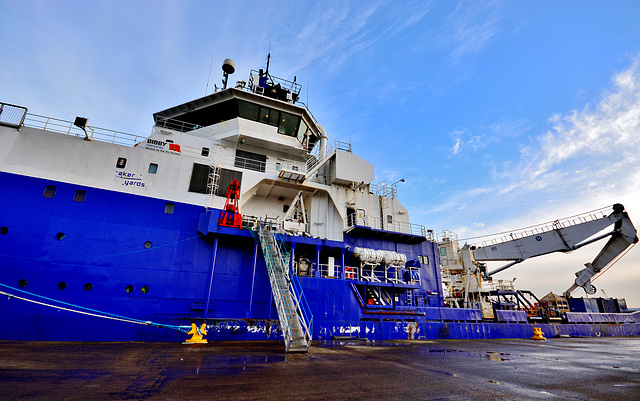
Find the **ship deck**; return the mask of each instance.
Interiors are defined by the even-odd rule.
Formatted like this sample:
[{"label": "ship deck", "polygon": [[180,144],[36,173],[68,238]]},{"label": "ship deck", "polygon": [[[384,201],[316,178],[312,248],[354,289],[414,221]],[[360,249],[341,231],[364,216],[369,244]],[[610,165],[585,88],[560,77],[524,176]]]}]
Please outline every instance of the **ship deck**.
[{"label": "ship deck", "polygon": [[0,378],[3,400],[39,399],[229,399],[388,399],[481,399],[635,399],[640,393],[640,337],[611,338],[555,338],[544,341],[522,340],[460,340],[368,342],[356,341],[314,343],[307,354],[284,354],[282,342],[217,343],[189,346],[173,343],[96,343],[0,342]]}]

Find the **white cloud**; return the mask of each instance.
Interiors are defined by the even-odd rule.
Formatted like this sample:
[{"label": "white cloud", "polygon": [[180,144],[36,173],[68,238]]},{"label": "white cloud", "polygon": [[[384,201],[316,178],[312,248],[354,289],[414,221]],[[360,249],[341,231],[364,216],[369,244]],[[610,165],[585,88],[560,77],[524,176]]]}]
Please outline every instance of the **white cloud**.
[{"label": "white cloud", "polygon": [[447,25],[449,28],[446,32],[446,41],[451,49],[449,55],[449,61],[454,64],[458,63],[467,56],[478,54],[491,44],[492,39],[500,32],[498,12],[499,3],[493,2],[464,2],[458,4],[456,9],[449,18]]},{"label": "white cloud", "polygon": [[475,132],[465,129],[456,130],[450,134],[455,143],[451,149],[451,153],[449,157],[469,153],[475,154],[482,149],[488,148],[496,144],[507,140],[511,140],[532,129],[533,125],[526,119],[515,119],[503,118],[486,126],[482,126]]},{"label": "white cloud", "polygon": [[563,115],[555,115],[550,120],[552,127],[541,139],[522,149],[520,161],[515,168],[503,171],[501,175],[502,183],[501,193],[506,193],[517,190],[527,192],[547,189],[556,191],[568,187],[572,192],[577,189],[593,188],[599,183],[603,184],[615,182],[619,189],[628,186],[640,169],[640,68],[637,59],[629,69],[614,76],[612,90],[604,95],[595,108],[587,104],[581,111],[576,111]]}]

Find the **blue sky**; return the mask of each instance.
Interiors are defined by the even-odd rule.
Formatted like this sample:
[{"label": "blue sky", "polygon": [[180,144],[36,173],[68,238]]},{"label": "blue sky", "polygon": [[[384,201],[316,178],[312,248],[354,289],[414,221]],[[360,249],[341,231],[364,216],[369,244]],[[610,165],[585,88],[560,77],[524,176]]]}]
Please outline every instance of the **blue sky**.
[{"label": "blue sky", "polygon": [[[0,34],[3,39],[0,63],[0,101],[23,105],[33,113],[69,120],[78,115],[87,116],[91,125],[144,135],[151,131],[152,113],[204,95],[213,58],[208,94],[221,78],[220,66],[225,57],[234,59],[237,71],[230,81],[246,79],[250,69],[263,67],[269,48],[272,56],[271,71],[282,78],[296,77],[303,86],[302,98],[333,139],[351,140],[355,152],[375,165],[376,181],[406,179],[397,190],[413,221],[437,232],[447,228],[466,238],[528,226],[622,202],[640,228],[640,2],[636,1],[477,1],[465,2],[443,1],[280,1],[0,1]],[[549,291],[562,292],[570,286],[574,272],[593,259],[602,243],[576,252],[533,259],[500,273],[497,278],[518,278],[517,284],[542,296]],[[640,247],[636,248],[594,284],[611,296],[626,297],[630,304],[640,307]]]}]

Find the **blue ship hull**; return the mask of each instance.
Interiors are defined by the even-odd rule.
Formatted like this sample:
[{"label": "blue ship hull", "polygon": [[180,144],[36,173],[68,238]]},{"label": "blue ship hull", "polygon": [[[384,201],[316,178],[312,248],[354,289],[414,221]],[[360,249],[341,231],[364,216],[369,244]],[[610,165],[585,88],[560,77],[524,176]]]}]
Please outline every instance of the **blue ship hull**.
[{"label": "blue ship hull", "polygon": [[[172,214],[166,214],[164,200],[0,172],[0,191],[3,195],[0,218],[3,229],[0,239],[0,290],[7,295],[0,298],[0,339],[12,340],[85,341],[181,341],[187,338],[183,328],[195,322],[208,324],[208,340],[247,340],[282,339],[264,258],[250,231],[217,226],[219,211],[177,202]],[[484,321],[479,310],[445,308],[441,296],[436,244],[407,235],[361,230],[345,234],[345,242],[299,237],[286,237],[293,251],[314,255],[318,266],[328,254],[335,257],[341,266],[350,265],[349,248],[357,246],[401,252],[410,260],[426,255],[432,264],[420,266],[420,280],[418,285],[378,284],[348,279],[339,271],[334,278],[323,278],[318,270],[299,278],[313,315],[313,338],[317,340],[345,337],[367,338],[371,340],[406,339],[526,338],[533,336],[533,326],[523,311],[498,311],[496,321]],[[569,313],[566,323],[536,323],[547,335],[596,336],[640,335],[640,314]],[[389,305],[372,305],[366,300],[369,287],[385,289],[395,297]],[[55,194],[50,198],[42,196],[46,186],[55,186]],[[87,191],[83,202],[73,200],[77,190]],[[408,289],[416,296],[407,300]]]}]

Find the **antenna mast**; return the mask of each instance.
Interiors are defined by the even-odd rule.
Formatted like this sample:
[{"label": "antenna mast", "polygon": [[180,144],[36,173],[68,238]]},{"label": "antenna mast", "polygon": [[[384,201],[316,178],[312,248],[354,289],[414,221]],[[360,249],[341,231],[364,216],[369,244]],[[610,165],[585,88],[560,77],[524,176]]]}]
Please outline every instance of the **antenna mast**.
[{"label": "antenna mast", "polygon": [[208,87],[210,79],[211,72],[214,56],[214,52],[212,52],[212,56],[211,59],[209,72],[206,86],[205,90],[205,94],[204,95],[206,96],[208,89]]},{"label": "antenna mast", "polygon": [[270,52],[269,52],[267,57],[267,61],[265,75],[268,75],[270,60]]}]

